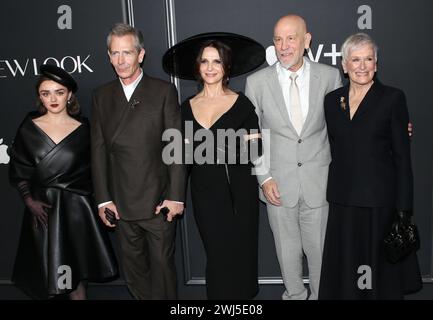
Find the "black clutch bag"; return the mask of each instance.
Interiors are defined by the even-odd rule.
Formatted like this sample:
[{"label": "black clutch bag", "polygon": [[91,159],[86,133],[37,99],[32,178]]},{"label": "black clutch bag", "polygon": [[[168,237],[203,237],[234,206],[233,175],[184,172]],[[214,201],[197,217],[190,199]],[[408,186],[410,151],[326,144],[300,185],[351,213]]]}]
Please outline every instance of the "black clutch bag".
[{"label": "black clutch bag", "polygon": [[412,252],[416,252],[420,247],[420,241],[417,226],[410,222],[404,223],[401,218],[392,224],[391,230],[384,240],[386,257],[392,263],[396,263],[402,260]]}]

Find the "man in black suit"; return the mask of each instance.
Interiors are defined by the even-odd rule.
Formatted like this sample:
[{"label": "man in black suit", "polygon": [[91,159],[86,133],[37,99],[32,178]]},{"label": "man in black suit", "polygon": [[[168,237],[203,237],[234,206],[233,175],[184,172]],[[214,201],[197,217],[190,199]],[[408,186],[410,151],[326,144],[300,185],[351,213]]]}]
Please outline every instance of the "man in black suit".
[{"label": "man in black suit", "polygon": [[[176,88],[168,82],[146,76],[140,67],[145,54],[142,32],[126,24],[115,24],[107,38],[107,44],[110,61],[119,79],[110,82],[96,89],[93,96],[93,103],[91,127],[92,157],[92,171],[95,194],[99,209],[99,216],[106,225],[112,227],[116,225],[121,249],[121,258],[124,274],[129,290],[136,299],[176,299],[176,272],[174,258],[176,225],[173,218],[183,212],[183,204],[185,193],[185,167],[177,164],[167,165],[162,160],[162,150],[166,144],[162,140],[163,131],[170,128],[181,129],[181,120]],[[116,219],[112,225],[106,217],[107,209],[112,212]],[[169,209],[169,213],[165,216],[159,210],[165,207]]]}]

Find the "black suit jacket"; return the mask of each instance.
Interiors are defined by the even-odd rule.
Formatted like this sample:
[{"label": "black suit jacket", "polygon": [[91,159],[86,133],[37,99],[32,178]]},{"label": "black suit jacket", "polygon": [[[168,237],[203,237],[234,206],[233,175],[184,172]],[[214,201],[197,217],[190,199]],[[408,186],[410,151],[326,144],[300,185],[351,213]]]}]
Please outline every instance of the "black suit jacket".
[{"label": "black suit jacket", "polygon": [[[412,209],[413,195],[413,179],[411,166],[410,145],[407,129],[409,119],[405,96],[401,90],[383,85],[376,80],[359,106],[352,120],[349,115],[349,84],[328,94],[325,98],[325,115],[328,129],[332,159],[329,170],[327,197],[327,201],[349,206],[370,207],[389,207],[408,210]],[[345,110],[341,105],[342,96],[346,104]]]},{"label": "black suit jacket", "polygon": [[181,119],[175,87],[170,83],[144,75],[128,102],[118,79],[96,89],[93,95],[93,104],[91,124],[92,162],[92,175],[97,203],[113,200],[121,217],[126,220],[148,219],[154,216],[155,208],[161,198],[183,202],[185,195],[185,169],[183,165],[166,165],[162,160],[162,152],[167,143],[162,140],[162,135],[165,129],[173,128],[181,130]]}]

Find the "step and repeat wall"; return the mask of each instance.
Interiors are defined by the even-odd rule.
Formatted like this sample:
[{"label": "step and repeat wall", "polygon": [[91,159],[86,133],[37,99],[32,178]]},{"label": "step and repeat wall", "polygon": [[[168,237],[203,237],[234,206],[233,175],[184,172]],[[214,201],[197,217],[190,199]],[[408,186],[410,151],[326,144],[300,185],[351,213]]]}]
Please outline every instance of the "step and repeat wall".
[{"label": "step and repeat wall", "polygon": [[[341,69],[340,47],[346,36],[361,31],[370,34],[379,45],[378,76],[383,83],[405,90],[414,133],[412,150],[415,185],[415,220],[419,227],[422,244],[419,255],[422,274],[426,281],[432,278],[432,195],[433,111],[431,98],[433,66],[429,61],[433,55],[433,44],[428,33],[433,27],[431,20],[433,5],[427,0],[383,0],[379,1],[335,0],[221,0],[217,1],[203,0],[131,0],[55,1],[45,0],[33,1],[15,0],[2,2],[0,16],[1,29],[0,70],[0,202],[2,207],[0,229],[0,283],[8,286],[16,250],[23,207],[16,191],[9,186],[7,176],[9,159],[6,150],[12,141],[18,126],[27,112],[35,108],[35,84],[38,65],[46,62],[58,64],[71,73],[79,83],[78,97],[85,115],[90,116],[91,92],[96,86],[115,78],[106,53],[106,34],[113,23],[123,21],[133,24],[143,31],[146,49],[146,56],[143,67],[147,74],[171,81],[162,69],[161,58],[168,46],[170,32],[179,41],[199,33],[218,31],[234,32],[254,38],[267,49],[267,60],[262,67],[276,62],[272,43],[273,27],[278,18],[288,13],[297,13],[305,18],[313,38],[311,49],[307,54],[311,60],[335,66]],[[204,298],[205,255],[192,213],[190,198],[188,198],[186,214],[179,224],[176,259],[179,271],[179,298]],[[266,208],[262,204],[260,219],[259,273],[261,285],[282,284],[271,232],[266,214]],[[178,86],[180,101],[196,93],[197,85],[192,81],[179,81]],[[233,90],[243,91],[246,75],[229,80]],[[277,287],[275,297],[280,295],[281,288]],[[121,279],[117,284],[124,285]]]}]

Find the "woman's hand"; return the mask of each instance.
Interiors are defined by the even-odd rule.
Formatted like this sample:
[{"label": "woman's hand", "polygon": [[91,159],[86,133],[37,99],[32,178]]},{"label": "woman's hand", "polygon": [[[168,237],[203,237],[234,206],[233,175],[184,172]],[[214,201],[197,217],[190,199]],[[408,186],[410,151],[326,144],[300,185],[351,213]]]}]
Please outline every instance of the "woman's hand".
[{"label": "woman's hand", "polygon": [[34,200],[31,196],[27,196],[24,200],[25,204],[30,211],[33,215],[37,222],[38,222],[45,227],[47,227],[48,223],[48,215],[46,211],[46,209],[52,208],[51,207],[51,205],[49,205],[43,202],[36,200]]}]

